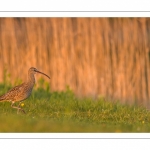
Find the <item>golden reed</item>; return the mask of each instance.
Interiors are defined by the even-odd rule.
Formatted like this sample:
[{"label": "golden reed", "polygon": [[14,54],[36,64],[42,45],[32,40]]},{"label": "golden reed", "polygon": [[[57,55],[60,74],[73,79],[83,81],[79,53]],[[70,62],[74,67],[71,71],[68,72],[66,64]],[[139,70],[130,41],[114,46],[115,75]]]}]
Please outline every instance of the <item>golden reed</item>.
[{"label": "golden reed", "polygon": [[0,18],[0,80],[2,83],[3,77],[3,71],[6,67],[11,74],[11,80],[15,79],[19,76],[23,81],[26,77],[26,70],[32,66],[33,66],[48,73],[51,77],[51,90],[64,90],[68,84],[78,96],[104,96],[114,99],[118,99],[123,102],[135,103],[135,101],[139,104],[149,105],[150,96],[150,18]]}]

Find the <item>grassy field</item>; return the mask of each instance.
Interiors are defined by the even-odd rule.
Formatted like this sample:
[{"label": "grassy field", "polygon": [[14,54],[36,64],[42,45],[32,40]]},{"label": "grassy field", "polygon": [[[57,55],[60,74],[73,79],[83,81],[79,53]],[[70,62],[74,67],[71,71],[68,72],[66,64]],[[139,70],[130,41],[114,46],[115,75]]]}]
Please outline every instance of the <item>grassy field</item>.
[{"label": "grassy field", "polygon": [[[30,132],[57,132],[64,133],[69,132],[73,133],[76,132],[80,133],[85,132],[150,132],[150,111],[144,108],[136,106],[132,106],[122,105],[118,103],[108,101],[102,98],[94,100],[90,98],[77,98],[69,88],[66,88],[66,91],[62,92],[50,92],[49,86],[46,86],[41,84],[41,88],[35,88],[31,96],[25,101],[24,101],[22,106],[26,112],[26,114],[21,113],[21,111],[18,115],[16,109],[11,108],[9,102],[0,102],[0,132],[9,132],[13,133],[19,132],[23,133]],[[0,95],[6,92],[12,85],[0,84]]]}]

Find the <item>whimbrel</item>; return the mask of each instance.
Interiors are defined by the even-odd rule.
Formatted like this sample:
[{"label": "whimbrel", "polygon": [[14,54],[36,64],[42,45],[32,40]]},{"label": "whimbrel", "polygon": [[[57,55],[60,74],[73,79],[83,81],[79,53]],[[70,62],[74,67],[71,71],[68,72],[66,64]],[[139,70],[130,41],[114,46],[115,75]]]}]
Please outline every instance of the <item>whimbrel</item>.
[{"label": "whimbrel", "polygon": [[[17,114],[21,109],[21,111],[25,113],[25,112],[20,106],[21,102],[26,99],[30,96],[35,83],[35,79],[34,74],[38,73],[42,74],[46,76],[50,79],[50,77],[44,73],[37,70],[36,68],[32,67],[31,67],[28,72],[28,80],[22,84],[14,87],[15,88],[10,89],[7,93],[1,96],[0,97],[0,102],[7,101],[11,102],[11,107],[17,109]],[[19,102],[18,108],[17,106],[14,106],[15,101],[16,102]]]}]

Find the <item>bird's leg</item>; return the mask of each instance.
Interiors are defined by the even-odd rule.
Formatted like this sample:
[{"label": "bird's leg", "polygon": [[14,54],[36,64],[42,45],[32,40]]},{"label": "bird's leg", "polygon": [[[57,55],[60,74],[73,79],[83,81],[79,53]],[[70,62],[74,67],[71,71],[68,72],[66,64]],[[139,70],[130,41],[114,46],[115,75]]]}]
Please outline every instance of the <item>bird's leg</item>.
[{"label": "bird's leg", "polygon": [[19,107],[13,106],[15,102],[12,102],[11,105],[12,109],[13,108],[19,109],[17,108]]},{"label": "bird's leg", "polygon": [[18,111],[18,113],[20,109],[23,113],[25,113],[25,111],[21,108],[20,108],[21,102],[19,102],[18,109],[19,107]]},{"label": "bird's leg", "polygon": [[25,111],[21,108],[20,107],[20,102],[18,107],[14,106],[13,106],[15,102],[12,102],[11,107],[17,109],[17,114],[19,111],[20,110],[25,113]]}]

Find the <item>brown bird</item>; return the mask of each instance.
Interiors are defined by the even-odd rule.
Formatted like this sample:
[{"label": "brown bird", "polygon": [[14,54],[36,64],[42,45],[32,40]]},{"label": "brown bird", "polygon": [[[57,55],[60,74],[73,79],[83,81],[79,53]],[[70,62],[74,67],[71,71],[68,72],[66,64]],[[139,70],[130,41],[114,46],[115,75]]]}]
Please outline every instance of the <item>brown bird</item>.
[{"label": "brown bird", "polygon": [[[44,73],[37,70],[36,68],[32,67],[31,67],[28,72],[28,80],[22,84],[17,86],[16,86],[10,90],[5,94],[1,96],[0,97],[0,102],[7,101],[11,102],[11,107],[17,109],[17,114],[21,109],[21,111],[25,113],[25,112],[20,106],[21,102],[26,99],[30,96],[35,83],[35,79],[34,74],[38,73],[42,74],[46,76],[50,79],[50,77]],[[17,106],[14,106],[15,101],[16,102],[19,102],[18,108]]]}]

